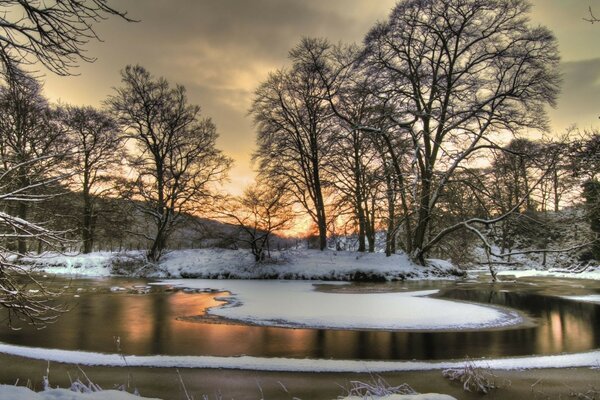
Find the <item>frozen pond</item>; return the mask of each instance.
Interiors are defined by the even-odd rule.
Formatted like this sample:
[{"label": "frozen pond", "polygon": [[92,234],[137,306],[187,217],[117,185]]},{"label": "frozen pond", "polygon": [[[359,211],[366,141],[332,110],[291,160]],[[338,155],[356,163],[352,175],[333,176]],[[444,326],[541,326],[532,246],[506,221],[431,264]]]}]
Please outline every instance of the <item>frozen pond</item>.
[{"label": "frozen pond", "polygon": [[[140,355],[188,355],[273,357],[360,360],[431,360],[552,354],[583,351],[600,348],[600,304],[581,300],[600,292],[596,283],[537,279],[493,285],[481,282],[463,283],[447,282],[329,285],[314,288],[312,283],[251,282],[246,286],[229,281],[214,281],[215,288],[226,288],[235,294],[228,302],[215,300],[230,297],[229,292],[199,292],[205,283],[170,282],[173,286],[153,285],[147,290],[147,281],[115,279],[85,279],[55,283],[59,285],[69,284],[64,297],[71,302],[72,310],[61,317],[58,322],[40,331],[29,329],[11,331],[3,326],[0,330],[0,342],[24,346],[109,353],[117,353],[115,338],[119,336],[122,353]],[[301,310],[320,308],[318,303],[302,304],[295,307],[293,301],[308,301],[307,292],[327,303],[336,303],[348,313],[322,318],[334,309],[324,304],[318,318]],[[353,315],[369,315],[369,309],[360,309],[362,301],[352,302],[358,299],[388,303],[390,309],[365,322],[365,318],[346,319]],[[259,314],[266,306],[265,299],[281,299],[268,313]],[[427,312],[442,321],[456,323],[427,325]],[[297,328],[301,325],[321,326],[329,320],[332,328]],[[457,314],[445,319],[438,316],[454,308]],[[340,329],[343,324],[357,320],[362,322],[347,329]],[[258,291],[262,294],[270,290],[273,296],[252,296]],[[232,307],[237,301],[248,302],[245,307]],[[290,308],[290,316],[277,314]],[[213,307],[213,312],[207,315],[206,310]]]}]

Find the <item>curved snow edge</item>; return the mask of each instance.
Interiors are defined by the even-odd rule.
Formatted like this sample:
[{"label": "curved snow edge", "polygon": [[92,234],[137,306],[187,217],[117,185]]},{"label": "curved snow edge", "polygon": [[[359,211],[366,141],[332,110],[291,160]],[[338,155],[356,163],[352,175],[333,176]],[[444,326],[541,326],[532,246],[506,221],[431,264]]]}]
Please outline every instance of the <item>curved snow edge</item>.
[{"label": "curved snow edge", "polygon": [[[174,368],[221,369],[287,372],[315,372],[376,373],[406,371],[421,371],[451,368],[459,368],[464,366],[464,361],[444,361],[438,362],[416,361],[378,361],[314,359],[274,358],[244,356],[236,357],[194,356],[168,356],[162,355],[142,356],[100,353],[69,350],[34,348],[0,343],[0,353],[32,359],[90,366]],[[500,370],[558,368],[589,367],[600,367],[600,349],[589,352],[542,356],[471,360],[476,366]]]}]

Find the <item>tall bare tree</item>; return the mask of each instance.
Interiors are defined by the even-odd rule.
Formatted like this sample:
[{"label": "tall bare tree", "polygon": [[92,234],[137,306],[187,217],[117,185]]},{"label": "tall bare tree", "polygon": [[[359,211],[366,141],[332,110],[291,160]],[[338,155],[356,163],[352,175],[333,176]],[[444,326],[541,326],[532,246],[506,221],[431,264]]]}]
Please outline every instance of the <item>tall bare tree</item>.
[{"label": "tall bare tree", "polygon": [[185,88],[179,84],[172,88],[164,78],[155,78],[142,66],[127,66],[122,72],[122,86],[106,101],[115,118],[125,133],[125,138],[136,147],[129,155],[129,163],[136,176],[130,189],[129,195],[141,212],[152,218],[155,224],[154,236],[144,235],[151,243],[147,255],[149,260],[155,262],[159,260],[174,227],[183,213],[198,211],[204,201],[213,197],[212,184],[223,180],[232,161],[216,148],[217,131],[214,123],[208,118],[201,118],[199,106],[188,104]]},{"label": "tall bare tree", "polygon": [[544,106],[555,104],[559,84],[557,43],[553,35],[547,28],[529,26],[527,15],[531,7],[526,0],[408,0],[400,3],[393,10],[388,21],[373,28],[366,38],[366,62],[370,65],[374,81],[384,82],[382,95],[393,104],[389,117],[412,142],[414,154],[416,217],[411,248],[413,257],[422,263],[428,251],[444,237],[446,231],[430,232],[430,222],[437,210],[437,204],[444,187],[458,169],[492,147],[496,147],[493,139],[507,132],[515,132],[523,128],[539,129],[548,127]]},{"label": "tall bare tree", "polygon": [[[16,206],[15,215],[26,222],[31,204],[41,201],[53,194],[43,191],[66,175],[60,168],[67,155],[66,138],[60,124],[56,110],[52,109],[42,94],[42,88],[37,80],[21,71],[16,71],[7,76],[7,84],[0,87],[0,161],[7,180],[12,184],[11,193],[17,191],[22,194],[17,198],[9,197]],[[18,252],[21,256],[27,252],[27,237],[18,237]]]},{"label": "tall bare tree", "polygon": [[308,47],[321,45],[315,42],[303,41],[289,53],[294,66],[288,70],[280,70],[272,74],[257,88],[250,112],[258,129],[257,143],[258,147],[254,157],[259,163],[259,171],[261,175],[285,184],[299,203],[304,207],[318,228],[320,250],[326,249],[327,244],[327,223],[325,199],[326,182],[323,175],[323,168],[329,148],[328,144],[333,124],[332,117],[319,76],[311,64],[304,61],[304,53]]},{"label": "tall bare tree", "polygon": [[67,106],[64,110],[62,121],[74,147],[73,161],[74,167],[77,172],[74,177],[74,187],[81,192],[83,207],[81,217],[81,231],[83,247],[83,253],[89,253],[93,250],[95,223],[97,216],[96,201],[98,197],[112,189],[112,179],[119,168],[124,155],[122,147],[122,140],[117,123],[106,113],[91,107],[81,107]]}]

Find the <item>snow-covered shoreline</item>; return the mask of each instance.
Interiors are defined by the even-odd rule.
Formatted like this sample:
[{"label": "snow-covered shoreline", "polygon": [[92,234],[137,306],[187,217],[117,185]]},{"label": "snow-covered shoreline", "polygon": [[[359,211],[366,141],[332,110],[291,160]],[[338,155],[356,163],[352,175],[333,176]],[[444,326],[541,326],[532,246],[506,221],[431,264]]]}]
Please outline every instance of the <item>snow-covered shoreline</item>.
[{"label": "snow-covered shoreline", "polygon": [[[464,366],[465,360],[435,361],[393,361],[287,358],[276,358],[245,356],[231,357],[207,356],[187,356],[155,355],[143,356],[54,349],[20,346],[0,342],[0,353],[31,359],[70,364],[90,366],[121,367],[220,369],[281,372],[357,373],[375,373],[440,370],[450,368],[459,368]],[[478,367],[499,370],[543,369],[556,368],[597,368],[600,363],[600,349],[587,352],[567,354],[468,360]]]},{"label": "snow-covered shoreline", "polygon": [[[154,398],[140,397],[136,395],[128,393],[124,391],[110,390],[85,393],[77,392],[68,389],[52,388],[39,392],[35,392],[25,387],[6,385],[0,385],[0,399],[21,400],[161,400]],[[383,396],[369,396],[368,398],[374,400],[457,400],[453,397],[448,395],[432,393],[426,394],[415,394],[405,395],[395,394]],[[345,397],[344,400],[363,400],[367,397],[350,396],[352,397]]]},{"label": "snow-covered shoreline", "polygon": [[419,266],[412,262],[406,254],[401,253],[387,257],[381,253],[361,253],[345,251],[291,250],[274,253],[274,261],[257,264],[249,250],[244,249],[234,250],[213,248],[201,249],[175,250],[167,253],[157,265],[145,265],[142,251],[132,251],[120,253],[100,252],[88,254],[65,254],[49,253],[23,258],[21,262],[34,269],[48,273],[81,276],[100,277],[120,275],[128,276],[139,275],[154,278],[246,279],[322,280],[339,281],[384,281],[434,279],[447,279],[462,276],[463,272],[445,260],[428,260],[428,266]]}]

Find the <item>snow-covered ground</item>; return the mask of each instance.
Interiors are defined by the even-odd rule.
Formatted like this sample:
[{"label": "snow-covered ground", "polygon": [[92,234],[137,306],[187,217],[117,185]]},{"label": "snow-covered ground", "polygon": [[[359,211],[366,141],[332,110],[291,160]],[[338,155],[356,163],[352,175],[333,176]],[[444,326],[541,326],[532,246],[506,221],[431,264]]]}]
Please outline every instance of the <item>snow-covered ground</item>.
[{"label": "snow-covered ground", "polygon": [[[111,390],[88,393],[80,393],[65,389],[50,389],[37,393],[25,387],[6,385],[0,385],[0,399],[13,400],[154,400],[150,398],[135,396],[126,392]],[[369,396],[368,399],[377,400],[456,400],[454,397],[446,395],[429,393],[431,394],[400,395],[376,396]],[[351,396],[342,400],[363,400],[363,397]]]},{"label": "snow-covered ground", "polygon": [[446,394],[428,393],[423,394],[392,394],[385,396],[373,396],[363,397],[353,396],[345,397],[340,400],[366,400],[364,399],[373,400],[455,400],[457,399]]},{"label": "snow-covered ground", "polygon": [[87,393],[82,393],[60,388],[54,389],[50,389],[40,392],[35,392],[25,387],[6,385],[0,385],[0,399],[11,400],[151,400],[153,399],[138,396],[122,391],[110,390]]},{"label": "snow-covered ground", "polygon": [[[457,400],[453,397],[448,395],[442,394],[438,394],[430,393],[428,394],[424,394],[402,395],[398,394],[383,396],[370,396],[366,397],[366,399],[371,400],[434,400]],[[351,397],[346,397],[340,400],[366,400],[365,397],[350,396]]]},{"label": "snow-covered ground", "polygon": [[317,291],[311,281],[222,280],[183,279],[162,281],[163,284],[201,290],[210,289],[221,291],[228,291],[233,294],[225,299],[230,303],[208,310],[209,314],[260,325],[270,326],[351,329],[412,330],[480,329],[516,325],[524,321],[518,312],[486,306],[427,297],[438,292],[437,290],[410,292],[376,293],[346,293]]},{"label": "snow-covered ground", "polygon": [[562,269],[550,269],[546,270],[532,269],[508,270],[499,271],[498,276],[514,276],[515,278],[528,277],[553,277],[564,278],[583,279],[600,280],[600,268],[589,268],[589,269],[581,272],[569,271]]},{"label": "snow-covered ground", "polygon": [[21,261],[49,273],[85,276],[102,276],[143,273],[148,277],[169,278],[243,279],[294,279],[317,280],[389,280],[446,278],[463,273],[444,260],[430,260],[427,267],[417,266],[404,254],[398,254],[387,257],[381,253],[362,253],[342,251],[292,250],[275,253],[276,262],[256,264],[251,253],[245,249],[236,250],[220,249],[190,249],[172,251],[164,255],[160,263],[155,266],[144,266],[143,252],[112,253],[102,252],[89,254],[69,255],[50,253],[35,257],[26,258]]}]

